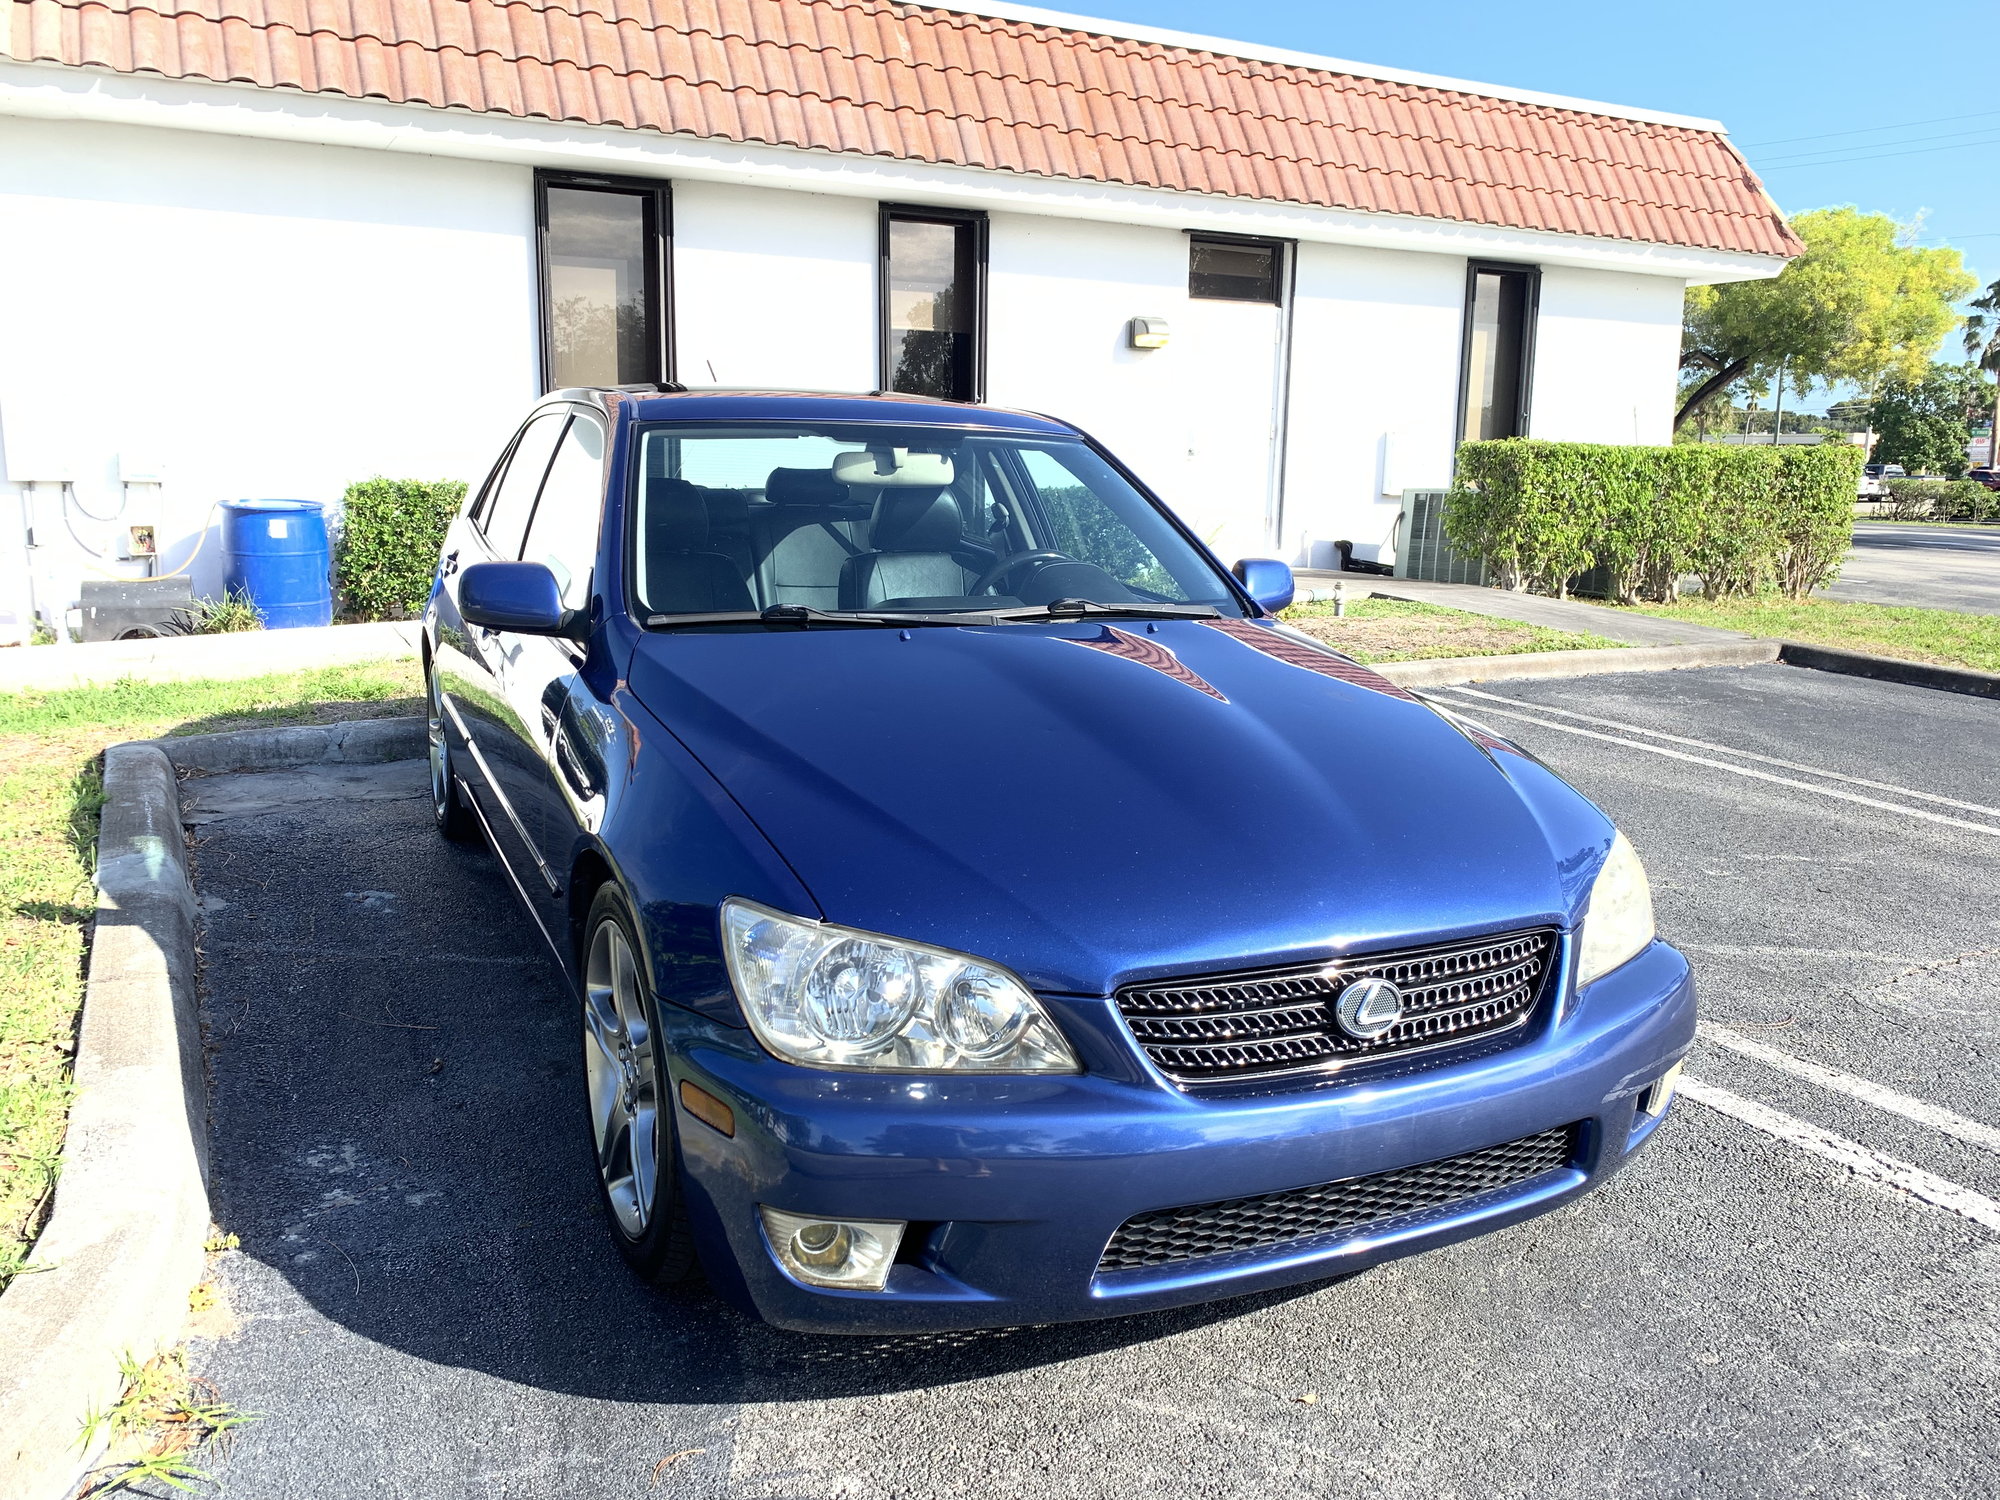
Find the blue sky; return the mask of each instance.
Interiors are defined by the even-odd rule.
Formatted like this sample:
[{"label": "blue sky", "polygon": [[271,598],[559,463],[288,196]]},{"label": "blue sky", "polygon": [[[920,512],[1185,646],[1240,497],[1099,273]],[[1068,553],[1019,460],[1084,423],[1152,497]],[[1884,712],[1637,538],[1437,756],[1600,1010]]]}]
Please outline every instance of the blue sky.
[{"label": "blue sky", "polygon": [[1845,202],[1907,220],[1923,214],[1922,243],[1956,245],[1983,284],[2000,275],[2000,89],[2000,11],[1988,0],[1919,0],[1894,6],[1841,0],[1696,8],[1575,0],[1518,0],[1510,5],[1441,0],[1365,5],[1318,0],[1254,0],[1228,7],[1188,0],[1097,0],[1051,8],[1270,44],[1359,61],[1720,119],[1788,213]]}]

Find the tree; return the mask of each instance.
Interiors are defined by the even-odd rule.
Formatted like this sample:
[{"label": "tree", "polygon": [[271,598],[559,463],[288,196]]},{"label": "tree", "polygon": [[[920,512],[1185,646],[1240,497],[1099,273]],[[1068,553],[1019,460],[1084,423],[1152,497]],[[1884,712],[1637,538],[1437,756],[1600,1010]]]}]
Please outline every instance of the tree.
[{"label": "tree", "polygon": [[[1980,370],[2000,378],[2000,280],[1996,280],[1987,287],[1982,295],[1971,301],[1973,312],[1965,319],[1964,346],[1968,359]],[[1994,399],[1987,413],[1990,419],[1987,462],[1989,466],[2000,467],[2000,383],[1996,383]]]},{"label": "tree", "polygon": [[1690,288],[1686,298],[1682,367],[1708,372],[1685,396],[1676,425],[1745,376],[1766,381],[1782,375],[1788,390],[1802,394],[1818,383],[1850,382],[1870,388],[1891,377],[1918,383],[1944,338],[1960,321],[1954,305],[1977,287],[1956,249],[1919,247],[1904,243],[1905,230],[1889,217],[1846,206],[1803,213],[1791,222],[1805,249],[1777,278]]},{"label": "tree", "polygon": [[1873,407],[1872,423],[1879,436],[1874,455],[1877,461],[1900,464],[1911,473],[1931,473],[1957,479],[1967,464],[1965,449],[1970,435],[1968,416],[1985,405],[1985,384],[1975,367],[1934,365],[1917,381],[1893,379],[1884,386]]}]

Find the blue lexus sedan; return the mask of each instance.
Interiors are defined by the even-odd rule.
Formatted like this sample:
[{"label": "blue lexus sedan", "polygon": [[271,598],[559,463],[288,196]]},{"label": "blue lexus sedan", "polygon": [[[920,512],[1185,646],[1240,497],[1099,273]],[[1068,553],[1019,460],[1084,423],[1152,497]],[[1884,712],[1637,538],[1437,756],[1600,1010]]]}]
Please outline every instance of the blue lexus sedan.
[{"label": "blue lexus sedan", "polygon": [[1293,595],[1289,569],[1266,559],[1224,568],[1116,458],[1070,425],[1031,414],[906,398],[645,389],[557,391],[532,410],[445,540],[423,632],[434,814],[445,836],[486,840],[568,979],[580,1046],[579,1098],[612,1238],[640,1276],[666,1285],[696,1268],[747,1309],[786,1329],[866,1333],[1011,1326],[1152,1310],[1336,1276],[1524,1220],[1577,1197],[1624,1164],[1663,1119],[1696,1019],[1688,964],[1658,939],[1640,859],[1601,812],[1534,758],[1272,618]]}]

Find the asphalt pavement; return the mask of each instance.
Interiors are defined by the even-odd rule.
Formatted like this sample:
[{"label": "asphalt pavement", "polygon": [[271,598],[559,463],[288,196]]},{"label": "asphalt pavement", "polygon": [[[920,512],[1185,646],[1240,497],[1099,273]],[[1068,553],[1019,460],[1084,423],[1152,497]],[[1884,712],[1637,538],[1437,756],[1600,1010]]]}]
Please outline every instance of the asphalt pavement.
[{"label": "asphalt pavement", "polygon": [[1928,526],[1860,522],[1854,528],[1854,545],[1835,584],[1818,591],[1822,597],[2000,615],[2000,526]]},{"label": "asphalt pavement", "polygon": [[196,878],[204,903],[216,1215],[242,1242],[217,1263],[234,1331],[193,1345],[193,1366],[235,1404],[264,1414],[213,1468],[226,1497],[983,1497],[1986,1496],[2000,1452],[2000,875],[2000,705],[1972,698],[1773,665],[1436,690],[1436,699],[1531,748],[1614,814],[1648,861],[1663,932],[1694,957],[1707,1015],[1689,1089],[1651,1149],[1600,1192],[1549,1217],[1336,1283],[1166,1315],[1087,1325],[919,1340],[808,1338],[762,1328],[704,1295],[669,1299],[631,1281],[600,1225],[581,1113],[577,1032],[550,965],[488,855],[445,845],[431,832],[421,763],[199,781]]}]

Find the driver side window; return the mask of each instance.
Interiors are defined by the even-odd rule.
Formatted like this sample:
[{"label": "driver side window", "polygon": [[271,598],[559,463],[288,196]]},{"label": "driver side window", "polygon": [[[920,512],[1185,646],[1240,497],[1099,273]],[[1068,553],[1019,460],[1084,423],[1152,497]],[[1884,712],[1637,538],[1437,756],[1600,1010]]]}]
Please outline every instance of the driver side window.
[{"label": "driver side window", "polygon": [[1079,561],[1095,565],[1115,579],[1146,596],[1180,603],[1189,597],[1155,555],[1111,507],[1052,453],[1024,448],[1019,456],[1034,486],[1051,535],[1041,543]]}]

